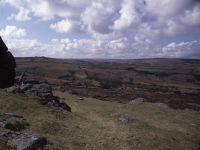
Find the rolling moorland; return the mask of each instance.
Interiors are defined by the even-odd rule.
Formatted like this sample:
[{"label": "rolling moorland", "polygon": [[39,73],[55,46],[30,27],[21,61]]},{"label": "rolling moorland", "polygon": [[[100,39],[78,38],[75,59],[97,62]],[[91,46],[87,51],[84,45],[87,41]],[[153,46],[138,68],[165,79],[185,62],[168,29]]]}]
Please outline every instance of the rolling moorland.
[{"label": "rolling moorland", "polygon": [[67,91],[73,94],[86,97],[96,98],[101,100],[127,103],[136,98],[142,98],[147,102],[154,102],[167,104],[173,108],[182,109],[188,108],[195,110],[200,110],[200,60],[174,59],[156,59],[122,60],[67,60],[51,59],[43,57],[38,58],[17,58],[17,75],[19,75],[23,72],[25,72],[28,78],[40,78],[47,80],[56,90]]},{"label": "rolling moorland", "polygon": [[[27,119],[30,126],[22,132],[38,134],[44,136],[54,145],[56,149],[67,150],[150,150],[158,149],[159,150],[198,150],[200,147],[200,88],[200,60],[172,59],[154,59],[132,60],[68,60],[54,59],[42,57],[35,58],[16,58],[17,66],[16,70],[17,74],[17,79],[24,71],[26,79],[46,80],[52,86],[54,95],[64,98],[66,103],[71,107],[72,112],[67,112],[52,106],[40,104],[36,98],[28,97],[21,93],[9,93],[4,90],[0,90],[0,114],[13,112]],[[5,138],[0,137],[0,149],[12,149],[5,144]],[[0,132],[7,131],[6,129],[0,128]]]}]

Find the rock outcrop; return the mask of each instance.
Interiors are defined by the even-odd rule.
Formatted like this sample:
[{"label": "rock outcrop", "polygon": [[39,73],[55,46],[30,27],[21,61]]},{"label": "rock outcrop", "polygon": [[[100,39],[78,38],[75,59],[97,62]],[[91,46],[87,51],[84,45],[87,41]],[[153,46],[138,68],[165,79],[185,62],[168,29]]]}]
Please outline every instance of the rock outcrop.
[{"label": "rock outcrop", "polygon": [[22,93],[30,97],[34,97],[39,98],[39,101],[43,104],[50,104],[63,110],[65,110],[71,112],[71,108],[65,102],[64,98],[59,98],[61,97],[55,96],[53,95],[52,88],[46,81],[33,79],[26,79],[28,80],[24,80],[22,84],[17,84],[9,88],[7,88],[7,92],[16,93]]},{"label": "rock outcrop", "polygon": [[7,47],[1,38],[0,36],[0,88],[6,88],[12,86],[14,83],[15,73],[15,69],[16,65],[15,60],[12,54],[9,52]]},{"label": "rock outcrop", "polygon": [[36,80],[32,79],[33,80],[28,80],[23,83],[20,87],[20,91],[26,94],[27,96],[38,97],[45,99],[51,99],[53,96],[52,91],[52,87],[45,81],[40,80]]}]

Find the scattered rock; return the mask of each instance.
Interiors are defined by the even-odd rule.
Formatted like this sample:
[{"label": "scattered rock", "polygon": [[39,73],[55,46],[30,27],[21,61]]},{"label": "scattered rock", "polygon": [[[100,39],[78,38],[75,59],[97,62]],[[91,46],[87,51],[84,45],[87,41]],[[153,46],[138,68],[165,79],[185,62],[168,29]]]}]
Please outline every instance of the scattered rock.
[{"label": "scattered rock", "polygon": [[45,137],[37,135],[30,134],[18,132],[12,132],[8,131],[10,132],[4,132],[0,134],[0,137],[4,137],[7,138],[7,145],[18,150],[53,150],[55,149],[53,145],[50,145]]},{"label": "scattered rock", "polygon": [[[10,130],[12,131],[0,132],[0,138],[2,138],[6,141],[4,141],[6,146],[10,147],[7,149],[26,150],[55,150],[55,147],[51,144],[49,144],[46,138],[42,136],[32,134],[24,133],[20,132],[21,129],[25,129],[29,125],[23,117],[18,115],[15,113],[6,113],[2,115],[0,115],[0,127],[2,127]],[[0,147],[0,150],[2,149],[2,150],[4,149]]]},{"label": "scattered rock", "polygon": [[122,115],[119,117],[119,121],[125,124],[131,123],[134,122],[135,119],[132,117],[126,114],[124,115]]},{"label": "scattered rock", "polygon": [[139,104],[144,102],[144,98],[137,98],[135,99],[130,101],[129,104]]},{"label": "scattered rock", "polygon": [[34,79],[30,78],[32,79],[27,79],[22,82],[25,84],[38,84],[47,83],[47,81],[39,79]]},{"label": "scattered rock", "polygon": [[51,86],[47,83],[45,83],[41,81],[37,81],[33,80],[34,81],[31,81],[24,83],[21,85],[15,85],[9,88],[7,88],[7,92],[15,93],[19,92],[17,93],[23,93],[27,95],[27,96],[36,97],[47,99],[48,99],[52,98],[53,94],[52,95],[52,90]]},{"label": "scattered rock", "polygon": [[71,112],[71,107],[67,105],[64,101],[64,98],[61,98],[57,96],[53,96],[53,100],[49,103],[51,103],[55,106],[64,109],[62,110],[66,110],[70,112]]},{"label": "scattered rock", "polygon": [[63,98],[60,98],[56,96],[53,96],[52,88],[46,81],[42,80],[29,79],[24,81],[22,81],[24,82],[20,85],[16,85],[7,89],[7,92],[11,92],[14,93],[18,92],[19,93],[23,93],[28,96],[32,97],[36,97],[41,98],[39,99],[42,104],[52,104],[52,105],[63,109],[71,112],[71,108],[66,104]]},{"label": "scattered rock", "polygon": [[80,101],[81,99],[81,101],[85,99],[83,98],[79,98]]},{"label": "scattered rock", "polygon": [[23,86],[23,90],[27,89],[26,90],[25,93],[27,96],[38,97],[42,98],[49,99],[53,96],[52,91],[52,89],[50,85],[46,83],[36,84],[29,85],[31,84],[29,82],[29,84],[25,86],[25,89]]},{"label": "scattered rock", "polygon": [[19,116],[14,113],[5,113],[7,114],[0,115],[0,127],[2,127],[6,129],[9,129],[13,131],[21,131],[23,129],[27,129],[25,128],[29,126],[29,123],[21,116]]},{"label": "scattered rock", "polygon": [[21,134],[17,136],[10,140],[8,140],[8,145],[12,147],[17,148],[17,150],[23,150],[32,149],[36,149],[43,148],[43,146],[47,144],[47,142],[46,138],[38,136],[25,134]]},{"label": "scattered rock", "polygon": [[25,121],[27,120],[21,119],[22,120],[15,119],[17,120],[13,119],[15,120],[9,120],[5,123],[4,128],[9,129],[15,131],[19,131],[26,128],[26,127],[30,125]]},{"label": "scattered rock", "polygon": [[28,90],[32,88],[32,84],[28,83],[27,84],[23,84],[20,86],[20,90],[23,94],[24,93]]}]

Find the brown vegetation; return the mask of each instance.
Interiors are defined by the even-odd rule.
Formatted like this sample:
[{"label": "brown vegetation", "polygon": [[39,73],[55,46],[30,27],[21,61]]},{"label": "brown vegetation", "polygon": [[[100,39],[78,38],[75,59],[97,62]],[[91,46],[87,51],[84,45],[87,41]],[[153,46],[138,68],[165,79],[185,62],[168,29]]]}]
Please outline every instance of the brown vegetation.
[{"label": "brown vegetation", "polygon": [[48,82],[52,84],[54,88],[63,91],[67,91],[77,95],[96,98],[103,100],[120,102],[123,103],[127,103],[136,98],[141,97],[145,99],[145,101],[154,102],[165,103],[172,107],[181,109],[188,108],[196,110],[200,110],[200,103],[199,99],[200,95],[200,87],[199,72],[200,60],[172,59],[154,59],[132,60],[65,60],[53,59],[42,57],[36,58],[17,58],[17,73],[19,76],[22,72],[26,72],[26,75],[32,78],[40,78],[48,80]]}]

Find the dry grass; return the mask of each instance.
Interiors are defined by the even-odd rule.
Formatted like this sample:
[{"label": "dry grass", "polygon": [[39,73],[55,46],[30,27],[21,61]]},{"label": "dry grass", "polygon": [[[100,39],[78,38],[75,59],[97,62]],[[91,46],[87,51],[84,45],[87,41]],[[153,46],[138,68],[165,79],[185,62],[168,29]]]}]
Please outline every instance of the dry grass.
[{"label": "dry grass", "polygon": [[[147,103],[134,105],[100,101],[95,99],[87,98],[82,101],[78,99],[80,98],[66,93],[56,92],[53,94],[66,98],[66,102],[72,107],[72,113],[65,113],[53,107],[45,106],[38,103],[36,99],[30,99],[21,95],[8,94],[0,90],[0,113],[9,112],[16,112],[28,119],[28,122],[32,125],[25,131],[28,132],[40,134],[46,136],[48,139],[62,150],[139,150],[153,150],[157,149],[162,150],[194,150],[200,148],[200,113],[187,110],[174,110],[170,108],[163,108],[159,107],[154,104]],[[121,123],[118,119],[121,114],[126,114],[131,116],[135,119],[133,123],[125,124]]]}]

